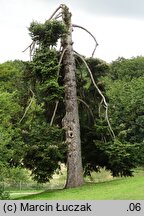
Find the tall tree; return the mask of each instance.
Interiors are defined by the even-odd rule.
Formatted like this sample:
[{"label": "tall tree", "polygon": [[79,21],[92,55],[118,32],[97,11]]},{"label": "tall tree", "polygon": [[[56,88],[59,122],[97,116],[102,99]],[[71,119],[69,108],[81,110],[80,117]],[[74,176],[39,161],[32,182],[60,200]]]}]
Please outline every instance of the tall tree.
[{"label": "tall tree", "polygon": [[[103,94],[104,88],[102,83],[96,84],[98,73],[105,72],[108,68],[105,64],[101,64],[100,69],[98,66],[98,61],[92,58],[86,59],[73,50],[72,33],[72,28],[75,27],[81,28],[90,34],[96,42],[95,49],[97,45],[95,37],[86,29],[77,25],[72,25],[71,20],[71,13],[66,5],[60,5],[48,20],[43,24],[33,22],[29,28],[33,41],[33,42],[30,46],[30,53],[32,53],[34,46],[37,45],[33,53],[33,60],[31,64],[32,70],[32,74],[34,82],[33,89],[31,89],[32,95],[38,96],[39,104],[45,114],[46,118],[45,124],[48,128],[47,133],[53,138],[55,133],[50,133],[53,123],[61,126],[60,122],[63,116],[62,124],[65,131],[65,143],[67,146],[67,175],[66,188],[79,186],[83,184],[83,173],[81,151],[81,139],[84,145],[88,143],[89,141],[85,134],[88,133],[93,150],[93,155],[87,157],[86,152],[83,151],[84,155],[83,160],[86,173],[88,173],[94,170],[97,171],[98,165],[103,167],[106,166],[115,175],[131,175],[129,171],[133,165],[125,168],[125,159],[132,145],[125,146],[117,140],[114,132],[111,126],[108,114],[108,105]],[[34,171],[34,174],[38,180],[44,182],[49,179],[57,167],[58,161],[61,157],[57,154],[58,157],[52,157],[56,159],[51,163],[51,158],[50,157],[51,151],[41,155],[41,164],[39,161],[39,156],[38,149],[34,147],[36,154],[35,160],[27,166]],[[77,99],[76,74],[76,58],[89,74],[90,81],[84,73],[80,69],[80,80],[84,75],[85,79],[81,83],[84,88],[83,90],[78,92],[82,97]],[[85,127],[87,117],[86,113],[82,112],[82,122],[85,122],[81,131],[83,134],[83,139],[80,138],[80,129],[78,107],[78,100],[83,103],[89,112],[92,118],[92,123],[88,124],[89,129]],[[49,142],[43,144],[44,150],[48,144],[51,150],[52,144],[52,140],[50,137]],[[85,96],[98,99],[99,103],[95,103],[93,99],[85,101]],[[57,51],[56,46],[59,39],[61,40],[61,47],[60,51]],[[45,131],[42,124],[38,127],[36,123],[35,125],[38,131]],[[60,145],[55,144],[56,140],[54,138],[53,154],[56,148],[58,150]],[[43,166],[44,170],[41,167],[42,163],[50,165],[50,171],[47,167]],[[39,146],[42,150],[41,146],[42,140],[35,138],[36,143],[40,142]],[[119,156],[119,160],[112,161],[113,156]],[[121,154],[118,155],[117,149],[122,149]],[[29,157],[29,152],[25,161],[26,164]],[[96,160],[96,155],[100,155],[103,155]],[[65,107],[63,104],[63,94],[64,96]],[[60,115],[56,118],[56,112]],[[56,20],[62,17],[61,21]],[[119,161],[122,161],[121,167]],[[101,71],[97,71],[98,67]],[[83,85],[85,81],[87,85]],[[90,148],[85,147],[85,150]],[[50,163],[47,163],[49,158]],[[100,119],[94,119],[98,117]],[[32,157],[32,151],[30,157]]]},{"label": "tall tree", "polygon": [[[76,76],[76,69],[72,38],[72,27],[79,27],[85,30],[95,39],[90,32],[86,30],[86,29],[76,25],[72,25],[71,18],[71,14],[68,7],[62,4],[57,8],[48,21],[43,25],[33,22],[30,27],[30,30],[33,41],[33,43],[29,46],[31,55],[33,53],[33,49],[35,46],[35,44],[38,44],[38,49],[35,49],[33,61],[38,63],[35,66],[35,74],[37,78],[39,77],[40,84],[45,87],[42,88],[45,92],[45,98],[49,90],[55,89],[60,87],[55,83],[58,83],[59,75],[60,70],[58,69],[62,64],[63,72],[63,82],[65,98],[65,115],[62,121],[63,128],[65,129],[65,142],[67,145],[68,152],[67,157],[67,177],[66,188],[79,186],[84,184],[81,152],[81,148],[80,129],[78,107],[77,97]],[[55,59],[57,59],[59,54],[56,51],[54,47],[59,39],[61,39],[61,46],[62,50],[58,65],[56,66],[54,63]],[[58,70],[58,79],[54,81],[51,74],[48,81],[48,73],[52,68],[52,67]],[[51,127],[58,107],[59,99],[54,96],[53,98],[56,103],[54,111],[50,123]],[[56,20],[62,17],[61,22]],[[45,65],[42,70],[43,65],[42,62],[45,62]],[[55,57],[52,59],[52,54],[55,54]],[[46,63],[46,59],[50,62],[51,63]],[[51,104],[45,102],[45,105]],[[48,54],[50,56],[47,58]]]},{"label": "tall tree", "polygon": [[63,125],[66,131],[66,142],[68,146],[67,167],[67,179],[66,186],[67,188],[72,187],[76,187],[82,185],[84,181],[83,178],[83,170],[82,165],[81,150],[80,129],[79,119],[78,106],[77,98],[76,79],[76,74],[75,76],[76,70],[74,53],[72,45],[73,45],[72,38],[72,32],[71,13],[70,13],[68,8],[64,5],[62,7],[62,15],[63,21],[66,26],[67,30],[68,28],[68,33],[64,36],[62,42],[63,50],[65,50],[64,56],[63,59],[63,66],[65,75],[64,76],[65,98],[65,106],[66,112],[65,116],[63,120]]}]

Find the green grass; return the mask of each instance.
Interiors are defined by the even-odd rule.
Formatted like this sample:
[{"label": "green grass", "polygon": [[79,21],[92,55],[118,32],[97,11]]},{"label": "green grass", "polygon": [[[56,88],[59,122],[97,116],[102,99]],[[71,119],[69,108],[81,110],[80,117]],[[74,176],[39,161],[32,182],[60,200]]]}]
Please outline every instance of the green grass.
[{"label": "green grass", "polygon": [[12,199],[16,199],[23,196],[26,196],[34,194],[40,193],[43,191],[41,190],[35,190],[29,189],[31,190],[11,190],[10,193],[10,198]]},{"label": "green grass", "polygon": [[[62,179],[57,179],[52,180],[52,188],[45,191],[36,190],[24,191],[19,191],[19,195],[16,191],[11,192],[11,199],[24,200],[144,200],[144,168],[139,168],[135,170],[135,175],[134,177],[122,178],[113,179],[110,177],[110,173],[104,170],[103,169],[101,173],[93,173],[93,179],[91,179],[95,182],[88,182],[84,185],[82,187],[69,189],[62,189],[62,186],[64,182]],[[58,183],[60,183],[60,187],[61,189],[53,189],[53,186],[57,186],[55,187],[58,188]],[[90,179],[86,178],[86,181],[89,181]],[[63,175],[62,178],[64,178]]]},{"label": "green grass", "polygon": [[136,176],[138,177],[128,178],[124,178],[106,182],[96,183],[88,183],[83,186],[78,188],[68,189],[51,190],[36,194],[18,198],[20,199],[33,200],[143,200],[144,198],[144,176]]}]

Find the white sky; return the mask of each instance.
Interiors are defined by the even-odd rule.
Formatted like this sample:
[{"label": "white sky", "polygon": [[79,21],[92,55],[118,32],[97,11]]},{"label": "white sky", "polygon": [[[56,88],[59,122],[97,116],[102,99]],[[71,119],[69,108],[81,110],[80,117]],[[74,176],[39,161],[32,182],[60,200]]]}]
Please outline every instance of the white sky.
[{"label": "white sky", "polygon": [[[55,9],[62,3],[67,4],[73,15],[72,20],[74,24],[82,25],[94,34],[99,44],[94,57],[100,58],[108,62],[116,59],[121,56],[126,58],[130,58],[134,56],[143,55],[144,57],[144,1],[142,0],[70,0],[62,0],[64,1],[56,0],[0,0],[0,63],[10,60],[18,59],[23,60],[29,60],[29,52],[23,53],[22,51],[32,42],[27,29],[32,20],[43,22],[48,19]],[[90,56],[93,50],[94,43],[92,38],[83,31],[76,28],[73,33],[74,49],[83,55]]]}]

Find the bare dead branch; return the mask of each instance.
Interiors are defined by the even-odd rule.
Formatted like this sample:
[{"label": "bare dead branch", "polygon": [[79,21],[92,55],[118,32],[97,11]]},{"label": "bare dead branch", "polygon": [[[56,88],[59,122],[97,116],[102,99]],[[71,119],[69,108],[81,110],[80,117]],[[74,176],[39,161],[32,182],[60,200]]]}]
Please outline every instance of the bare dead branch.
[{"label": "bare dead branch", "polygon": [[[21,52],[24,52],[28,49],[30,49],[30,60],[31,62],[32,53],[34,49],[36,42],[34,41],[23,51]],[[62,7],[62,5],[60,5],[53,13],[49,19],[47,20],[51,20],[55,15]],[[61,11],[59,14],[58,13],[54,19],[57,19],[62,16]]]},{"label": "bare dead branch", "polygon": [[[59,101],[56,101],[55,108],[50,122],[50,126],[52,126],[56,113],[58,107]],[[62,61],[64,54],[66,50],[66,48],[62,51],[62,55],[61,53],[60,59],[58,64],[59,68],[58,67],[57,77],[59,77],[60,65]]]},{"label": "bare dead branch", "polygon": [[30,48],[30,62],[32,59],[32,54],[35,48],[36,42],[34,40]]},{"label": "bare dead branch", "polygon": [[116,138],[113,130],[110,123],[108,116],[108,106],[104,109],[106,109],[105,117],[107,121],[110,131],[114,139]]},{"label": "bare dead branch", "polygon": [[92,57],[93,57],[96,49],[98,45],[97,41],[94,35],[89,31],[85,28],[79,25],[74,24],[71,26],[75,27],[80,28],[87,32],[87,33],[91,35],[91,36],[94,40],[95,41],[95,45],[94,49],[92,53]]},{"label": "bare dead branch", "polygon": [[55,15],[62,7],[62,5],[60,5],[53,13],[48,20],[51,20]]},{"label": "bare dead branch", "polygon": [[64,49],[63,50],[60,57],[58,65],[59,67],[57,74],[57,76],[59,76],[60,66],[63,59],[64,53],[65,55],[66,48]]},{"label": "bare dead branch", "polygon": [[28,106],[27,106],[23,115],[19,122],[19,124],[22,122],[26,115],[31,106],[33,101],[34,101],[34,97],[35,97],[34,93],[31,88],[30,90],[32,94],[32,97]]},{"label": "bare dead branch", "polygon": [[21,52],[24,52],[32,46],[33,42],[26,48],[26,49]]},{"label": "bare dead branch", "polygon": [[29,49],[30,55],[30,60],[31,62],[32,54],[32,53],[35,48],[36,42],[34,40],[26,49],[21,52],[24,52]]},{"label": "bare dead branch", "polygon": [[98,87],[95,81],[91,71],[88,65],[83,57],[75,51],[74,51],[77,56],[81,58],[81,59],[84,63],[90,75],[92,81],[99,94],[100,94],[103,99],[105,106],[109,106],[108,105],[104,96]]},{"label": "bare dead branch", "polygon": [[77,98],[77,100],[83,103],[88,109],[94,121],[94,116],[92,111],[87,103],[83,100],[79,98]]},{"label": "bare dead branch", "polygon": [[60,13],[56,15],[53,19],[55,19],[55,20],[60,18],[61,16],[62,18],[62,13],[60,11]]},{"label": "bare dead branch", "polygon": [[101,117],[101,106],[103,102],[103,97],[99,105],[99,117]]},{"label": "bare dead branch", "polygon": [[56,101],[55,108],[50,122],[50,126],[52,126],[56,113],[59,102],[60,101]]},{"label": "bare dead branch", "polygon": [[74,51],[77,56],[81,58],[81,59],[84,63],[89,73],[93,84],[97,90],[98,92],[101,96],[104,103],[105,111],[106,109],[105,116],[106,120],[108,124],[110,131],[114,139],[115,139],[115,135],[110,123],[108,116],[108,105],[106,101],[105,97],[101,91],[98,87],[95,81],[91,71],[87,63],[83,57],[75,51]]}]

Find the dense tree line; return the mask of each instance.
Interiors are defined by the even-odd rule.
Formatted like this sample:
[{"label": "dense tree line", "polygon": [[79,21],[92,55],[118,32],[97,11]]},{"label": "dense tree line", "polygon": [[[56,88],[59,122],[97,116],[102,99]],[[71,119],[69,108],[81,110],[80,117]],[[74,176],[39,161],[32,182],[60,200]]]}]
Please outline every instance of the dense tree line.
[{"label": "dense tree line", "polygon": [[[141,164],[142,165],[144,161],[144,145],[143,141],[144,127],[144,112],[143,108],[144,82],[143,71],[144,57],[136,57],[138,58],[127,59],[121,58],[109,64],[99,59],[86,59],[93,73],[94,77],[100,88],[107,97],[109,105],[109,117],[116,136],[116,140],[113,140],[104,117],[104,109],[100,105],[101,101],[100,97],[93,86],[85,68],[82,62],[77,57],[77,75],[78,97],[81,129],[82,153],[83,163],[85,174],[89,174],[93,170],[98,171],[100,167],[105,167],[111,171],[113,175],[131,175],[132,168]],[[63,95],[62,87],[60,87],[60,95],[58,89],[54,86],[49,93],[49,97],[46,97],[42,87],[39,82],[35,82],[36,78],[32,74],[34,66],[29,62],[13,61],[15,62],[6,62],[0,65],[0,119],[1,123],[0,128],[0,138],[1,158],[0,162],[1,178],[5,178],[10,167],[17,166],[24,166],[32,170],[33,175],[36,180],[41,182],[45,182],[51,177],[55,170],[59,168],[59,162],[66,163],[66,155],[67,147],[64,141],[64,133],[61,127],[61,120],[64,114]],[[54,97],[61,100],[58,107],[57,114],[51,127],[50,125],[51,117],[53,113],[55,102]],[[59,80],[59,86],[62,82],[62,76]],[[26,110],[30,103],[30,109]]]}]

